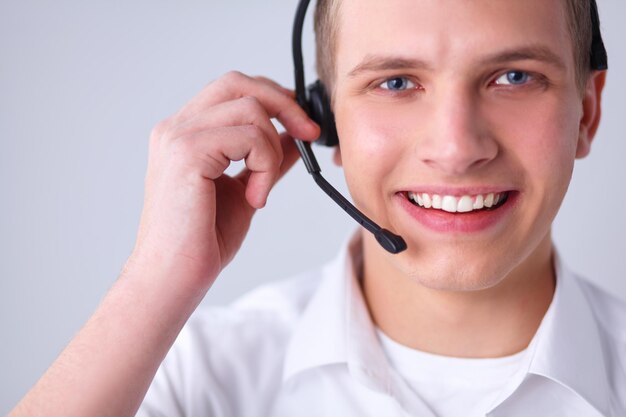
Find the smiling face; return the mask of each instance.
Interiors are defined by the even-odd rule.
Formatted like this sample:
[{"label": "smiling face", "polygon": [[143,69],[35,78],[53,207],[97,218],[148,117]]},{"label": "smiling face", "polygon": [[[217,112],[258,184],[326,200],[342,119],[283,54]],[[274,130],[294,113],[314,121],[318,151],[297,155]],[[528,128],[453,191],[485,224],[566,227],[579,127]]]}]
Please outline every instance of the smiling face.
[{"label": "smiling face", "polygon": [[457,290],[481,289],[495,285],[517,267],[550,256],[550,227],[567,189],[576,157],[584,156],[588,150],[588,137],[580,129],[583,108],[576,82],[572,46],[562,2],[541,0],[511,1],[478,0],[463,2],[455,0],[343,0],[340,10],[333,101],[346,180],[355,203],[365,214],[404,238],[409,248],[401,255],[388,255],[366,233],[365,238],[366,271],[407,275],[428,287]]}]

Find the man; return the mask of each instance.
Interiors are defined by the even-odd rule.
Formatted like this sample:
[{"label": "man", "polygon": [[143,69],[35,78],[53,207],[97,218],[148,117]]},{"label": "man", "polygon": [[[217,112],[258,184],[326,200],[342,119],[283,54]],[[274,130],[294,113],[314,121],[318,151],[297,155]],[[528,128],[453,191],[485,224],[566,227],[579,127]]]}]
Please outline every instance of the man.
[{"label": "man", "polygon": [[[342,164],[353,200],[367,215],[405,239],[408,249],[397,256],[385,252],[368,233],[357,232],[336,261],[327,267],[256,291],[227,309],[200,312],[192,318],[157,372],[175,338],[219,273],[238,251],[255,209],[262,207],[272,186],[298,158],[289,136],[313,141],[320,132],[293,100],[291,92],[269,80],[232,73],[213,83],[176,114],[155,127],[151,137],[145,205],[136,246],[120,278],[89,322],[11,415],[133,415],[146,395],[139,416],[290,416],[349,415],[422,416],[617,416],[626,414],[625,336],[626,306],[568,272],[551,246],[550,227],[568,187],[575,159],[587,156],[599,122],[605,71],[589,71],[589,2],[573,0],[529,1],[336,0],[319,3],[317,21],[320,75],[330,93],[340,141],[336,160]],[[222,175],[231,160],[246,159],[247,170],[233,178]],[[270,122],[276,116],[288,133],[279,135]]]}]

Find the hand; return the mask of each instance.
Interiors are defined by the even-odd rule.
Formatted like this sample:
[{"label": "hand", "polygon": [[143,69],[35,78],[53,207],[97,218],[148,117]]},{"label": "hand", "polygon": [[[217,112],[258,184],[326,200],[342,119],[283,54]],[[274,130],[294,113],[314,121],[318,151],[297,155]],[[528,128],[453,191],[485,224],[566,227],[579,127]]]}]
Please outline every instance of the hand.
[{"label": "hand", "polygon": [[[145,184],[145,199],[136,246],[131,257],[132,262],[166,262],[185,272],[181,275],[189,278],[188,284],[200,291],[206,291],[220,272],[236,254],[247,232],[254,212],[265,205],[269,192],[278,179],[294,164],[299,156],[290,136],[309,141],[319,137],[319,128],[296,103],[292,92],[265,78],[252,78],[237,72],[230,72],[209,85],[177,113],[157,125],[151,134],[148,166]],[[246,168],[234,177],[223,174],[230,162],[245,159]],[[280,135],[271,122],[271,118],[276,118],[287,130]]]}]

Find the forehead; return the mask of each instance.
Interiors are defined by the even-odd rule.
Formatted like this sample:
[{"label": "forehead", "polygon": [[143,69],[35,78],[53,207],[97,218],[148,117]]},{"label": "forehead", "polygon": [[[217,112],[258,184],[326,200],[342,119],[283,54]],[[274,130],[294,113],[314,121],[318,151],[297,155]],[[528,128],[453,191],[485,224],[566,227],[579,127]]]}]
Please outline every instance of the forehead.
[{"label": "forehead", "polygon": [[568,28],[564,2],[559,0],[342,0],[338,22],[336,58],[336,67],[339,77],[346,74],[364,60],[372,56],[400,56],[431,63],[433,67],[470,65],[500,51],[539,46],[559,56],[570,67],[574,67],[571,37]]}]

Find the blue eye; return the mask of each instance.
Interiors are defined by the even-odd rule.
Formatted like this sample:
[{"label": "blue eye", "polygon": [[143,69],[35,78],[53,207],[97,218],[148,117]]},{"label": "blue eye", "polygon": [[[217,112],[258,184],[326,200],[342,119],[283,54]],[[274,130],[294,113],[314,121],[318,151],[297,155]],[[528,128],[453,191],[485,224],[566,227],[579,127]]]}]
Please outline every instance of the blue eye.
[{"label": "blue eye", "polygon": [[380,86],[382,89],[394,91],[403,91],[408,89],[412,89],[416,87],[415,83],[412,82],[405,77],[394,77],[396,78],[391,78],[383,82]]},{"label": "blue eye", "polygon": [[527,83],[533,77],[526,72],[522,71],[509,71],[502,75],[496,79],[495,83],[499,85],[522,85]]}]

